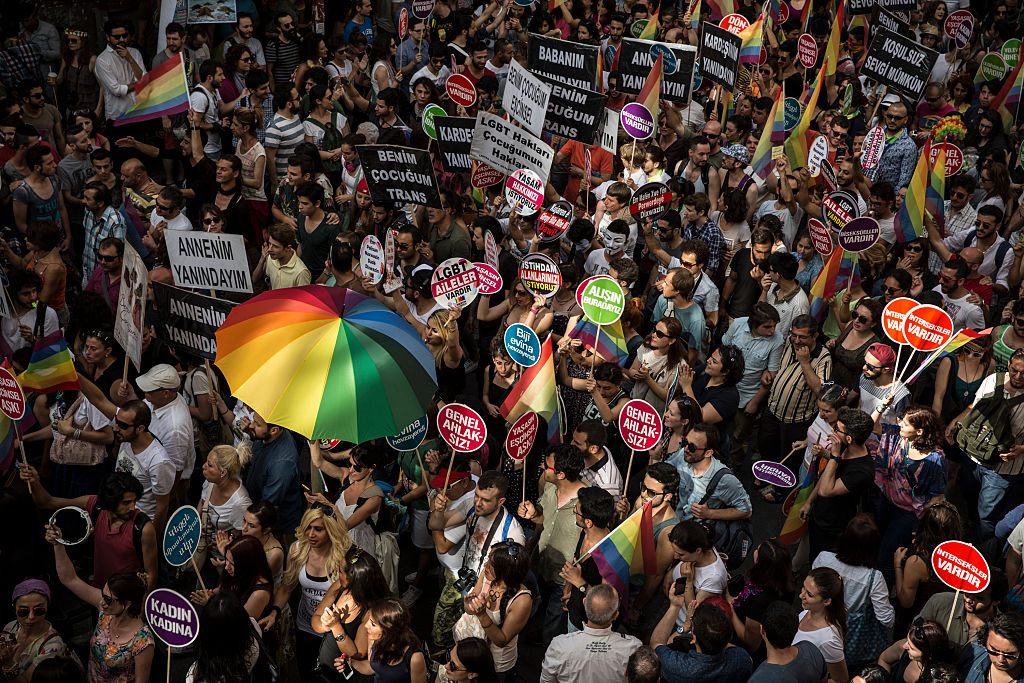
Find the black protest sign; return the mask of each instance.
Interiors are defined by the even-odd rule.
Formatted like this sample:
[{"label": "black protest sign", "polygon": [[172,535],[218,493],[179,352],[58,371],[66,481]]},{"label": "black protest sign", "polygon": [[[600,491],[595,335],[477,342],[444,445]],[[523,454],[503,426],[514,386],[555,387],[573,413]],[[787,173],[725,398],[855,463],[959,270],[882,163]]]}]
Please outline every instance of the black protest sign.
[{"label": "black protest sign", "polygon": [[572,87],[542,76],[537,76],[544,82],[552,86],[552,92],[549,100],[548,109],[544,125],[544,130],[554,135],[578,141],[590,146],[594,143],[603,117],[604,109],[608,96],[586,89]]},{"label": "black protest sign", "polygon": [[476,122],[475,118],[463,117],[436,117],[434,120],[441,163],[446,171],[457,173],[462,172],[470,172],[472,168],[472,162],[469,155]]},{"label": "black protest sign", "polygon": [[910,24],[900,17],[884,8],[880,5],[875,5],[870,22],[870,26],[880,26],[898,34],[905,35],[911,35],[911,28]]},{"label": "black protest sign", "polygon": [[568,228],[573,218],[573,206],[567,201],[561,199],[542,211],[536,222],[536,230],[542,242],[548,242],[561,238]]},{"label": "black protest sign", "polygon": [[848,16],[872,14],[874,8],[877,7],[886,9],[890,11],[901,11],[910,12],[916,9],[917,5],[916,0],[848,0],[846,12]]},{"label": "black protest sign", "polygon": [[867,56],[862,69],[862,74],[915,102],[920,98],[938,57],[938,53],[916,42],[911,38],[878,26],[869,47]]},{"label": "black protest sign", "polygon": [[660,216],[671,204],[673,196],[667,185],[657,182],[652,182],[642,186],[633,193],[629,207],[631,215],[640,222]]},{"label": "black protest sign", "polygon": [[215,334],[235,304],[231,302],[206,296],[158,282],[152,282],[159,327],[158,338],[175,348],[180,349],[199,357],[211,360],[216,358],[217,347]]},{"label": "black protest sign", "polygon": [[399,205],[410,203],[436,208],[442,208],[438,187],[429,153],[424,150],[392,145],[362,145],[357,147],[371,196],[375,202],[393,202]]},{"label": "black protest sign", "polygon": [[699,57],[699,71],[703,78],[720,85],[731,91],[735,88],[738,69],[739,52],[742,46],[742,38],[710,22],[703,22],[701,34]]},{"label": "black protest sign", "polygon": [[[632,39],[623,39],[618,57],[619,91],[629,94],[639,94],[652,70],[655,59],[651,54],[651,49],[655,42],[646,40]],[[662,43],[668,46],[676,57],[678,62],[678,67],[674,74],[667,74],[663,77],[660,98],[677,104],[687,104],[690,99],[694,68],[696,60],[696,47]]]},{"label": "black protest sign", "polygon": [[595,87],[597,72],[599,46],[576,43],[530,33],[528,48],[528,67],[530,72],[537,77],[558,82],[576,88],[591,90]]}]

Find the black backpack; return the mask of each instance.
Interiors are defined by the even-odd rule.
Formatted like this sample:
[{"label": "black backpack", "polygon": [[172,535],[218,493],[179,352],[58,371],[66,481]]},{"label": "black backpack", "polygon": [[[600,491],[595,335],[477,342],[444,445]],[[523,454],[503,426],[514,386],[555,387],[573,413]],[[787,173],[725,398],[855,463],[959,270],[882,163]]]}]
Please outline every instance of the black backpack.
[{"label": "black backpack", "polygon": [[[700,520],[701,524],[705,527],[716,548],[724,557],[727,568],[731,571],[739,567],[745,560],[753,547],[753,530],[750,518],[739,520]],[[727,474],[733,474],[730,468],[724,467],[713,475],[699,504],[705,505],[714,493],[721,479]]]}]

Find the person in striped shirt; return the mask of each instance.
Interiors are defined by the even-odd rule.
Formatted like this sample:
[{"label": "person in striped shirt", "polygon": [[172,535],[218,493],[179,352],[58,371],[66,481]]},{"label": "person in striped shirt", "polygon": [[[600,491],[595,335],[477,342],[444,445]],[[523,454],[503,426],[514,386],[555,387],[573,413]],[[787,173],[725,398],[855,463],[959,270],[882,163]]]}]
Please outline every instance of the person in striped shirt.
[{"label": "person in striped shirt", "polygon": [[304,131],[302,121],[299,115],[300,101],[297,89],[290,83],[278,84],[274,92],[274,101],[276,112],[270,125],[266,128],[264,145],[267,156],[267,167],[272,170],[271,185],[271,197],[276,190],[280,179],[287,176],[288,159],[294,154],[296,146],[304,142]]}]

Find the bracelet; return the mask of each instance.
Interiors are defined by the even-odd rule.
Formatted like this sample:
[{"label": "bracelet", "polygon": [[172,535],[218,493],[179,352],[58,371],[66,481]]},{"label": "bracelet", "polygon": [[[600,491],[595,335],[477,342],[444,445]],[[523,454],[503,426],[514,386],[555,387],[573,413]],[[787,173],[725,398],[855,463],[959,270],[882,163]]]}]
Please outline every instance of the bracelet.
[{"label": "bracelet", "polygon": [[277,617],[280,617],[281,613],[281,607],[277,606],[278,605],[273,605],[270,609],[270,613],[275,613]]},{"label": "bracelet", "polygon": [[72,439],[79,440],[81,439],[82,429],[77,427],[74,431]]}]

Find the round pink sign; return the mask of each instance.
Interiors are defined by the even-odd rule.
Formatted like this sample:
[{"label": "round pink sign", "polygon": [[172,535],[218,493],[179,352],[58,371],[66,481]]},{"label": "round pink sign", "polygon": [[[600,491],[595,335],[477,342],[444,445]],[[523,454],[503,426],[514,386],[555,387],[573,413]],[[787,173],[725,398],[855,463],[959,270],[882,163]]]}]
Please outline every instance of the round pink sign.
[{"label": "round pink sign", "polygon": [[640,399],[631,399],[622,409],[619,416],[619,430],[624,442],[632,449],[636,451],[642,451],[649,450],[657,444],[662,434],[662,420],[660,414],[648,403]]},{"label": "round pink sign", "polygon": [[438,413],[437,420],[438,431],[443,440],[456,452],[470,452],[478,450],[484,445],[487,435],[487,428],[485,422],[477,412],[464,404],[453,403],[445,405]]}]

